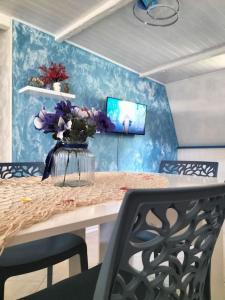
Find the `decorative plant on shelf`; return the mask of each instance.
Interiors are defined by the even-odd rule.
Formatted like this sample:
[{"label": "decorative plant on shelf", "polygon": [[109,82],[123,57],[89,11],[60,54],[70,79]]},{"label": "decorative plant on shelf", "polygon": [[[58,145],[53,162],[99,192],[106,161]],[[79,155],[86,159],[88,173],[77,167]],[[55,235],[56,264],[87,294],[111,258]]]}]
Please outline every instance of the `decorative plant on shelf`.
[{"label": "decorative plant on shelf", "polygon": [[[88,166],[88,163],[80,164],[80,160],[89,155],[86,155],[79,158],[80,149],[84,149],[81,151],[86,151],[88,145],[86,141],[88,137],[92,137],[95,135],[96,131],[103,132],[111,131],[114,127],[114,125],[108,117],[102,112],[93,108],[89,109],[84,107],[73,106],[70,101],[61,101],[56,105],[54,114],[47,112],[44,107],[43,107],[39,113],[34,119],[35,128],[44,132],[45,133],[52,133],[53,139],[57,140],[57,144],[50,151],[47,156],[45,170],[42,179],[46,179],[51,173],[53,162],[57,161],[57,153],[62,150],[67,152],[67,156],[65,166],[63,169],[63,179],[62,186],[66,186],[66,172],[77,165],[76,171],[77,170],[79,176],[78,182],[81,183],[81,166]],[[71,163],[71,156],[76,158],[76,163]],[[60,168],[52,168],[56,171]],[[88,174],[87,170],[82,174]],[[75,152],[75,156],[71,154]],[[61,158],[60,161],[61,166],[62,164]],[[72,164],[70,168],[70,163]]]},{"label": "decorative plant on shelf", "polygon": [[35,77],[31,77],[29,83],[30,86],[38,87],[43,88],[45,85],[44,81],[42,77],[37,76]]},{"label": "decorative plant on shelf", "polygon": [[50,84],[53,84],[53,89],[60,92],[61,88],[60,82],[61,82],[69,78],[64,65],[60,63],[59,64],[55,63],[52,62],[48,68],[46,65],[43,65],[38,68],[41,70],[42,74],[42,78],[46,87],[48,85]]}]

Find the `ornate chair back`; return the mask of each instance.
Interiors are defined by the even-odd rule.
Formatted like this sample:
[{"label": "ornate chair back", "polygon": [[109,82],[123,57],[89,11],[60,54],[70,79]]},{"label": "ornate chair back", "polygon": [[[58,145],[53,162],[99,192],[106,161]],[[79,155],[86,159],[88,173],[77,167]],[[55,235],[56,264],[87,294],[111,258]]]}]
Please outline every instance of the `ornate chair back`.
[{"label": "ornate chair back", "polygon": [[176,174],[181,175],[198,176],[213,177],[217,177],[218,167],[218,162],[197,161],[180,161],[162,160],[160,164],[159,171],[159,173]]},{"label": "ornate chair back", "polygon": [[[214,246],[224,220],[225,212],[225,185],[210,185],[212,186],[172,189],[146,190],[132,190],[125,195],[114,230],[99,276],[95,292],[94,300],[149,300],[205,300],[210,298],[203,295],[206,278]],[[152,240],[145,241],[136,239],[139,231],[146,231],[153,232],[155,236]],[[173,211],[175,217],[173,221],[169,220],[168,215]],[[158,219],[157,225],[154,225],[153,219]]]},{"label": "ornate chair back", "polygon": [[7,179],[15,177],[37,176],[41,176],[43,174],[44,168],[44,163],[42,162],[14,162],[10,163],[0,163],[0,178],[3,179]]}]

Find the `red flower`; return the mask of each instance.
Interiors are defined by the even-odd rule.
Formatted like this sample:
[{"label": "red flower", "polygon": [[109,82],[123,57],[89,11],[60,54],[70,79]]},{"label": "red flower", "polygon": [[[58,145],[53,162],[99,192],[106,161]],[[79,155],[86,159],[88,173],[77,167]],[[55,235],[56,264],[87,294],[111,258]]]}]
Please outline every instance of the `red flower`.
[{"label": "red flower", "polygon": [[50,66],[48,67],[47,67],[44,65],[40,66],[39,68],[43,73],[43,80],[45,84],[50,84],[54,82],[64,81],[65,80],[69,78],[69,77],[65,69],[65,66],[61,64],[57,64],[52,62]]}]

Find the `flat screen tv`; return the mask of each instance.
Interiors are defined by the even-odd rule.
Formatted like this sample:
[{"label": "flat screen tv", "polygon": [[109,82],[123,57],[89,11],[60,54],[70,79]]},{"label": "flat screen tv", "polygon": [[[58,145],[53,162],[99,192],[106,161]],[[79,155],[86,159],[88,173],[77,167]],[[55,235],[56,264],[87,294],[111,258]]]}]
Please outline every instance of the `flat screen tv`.
[{"label": "flat screen tv", "polygon": [[107,97],[107,115],[111,120],[114,123],[115,127],[112,132],[118,133],[131,134],[135,134],[144,135],[145,133],[146,108],[146,105],[141,104],[122,100],[115,98]]}]

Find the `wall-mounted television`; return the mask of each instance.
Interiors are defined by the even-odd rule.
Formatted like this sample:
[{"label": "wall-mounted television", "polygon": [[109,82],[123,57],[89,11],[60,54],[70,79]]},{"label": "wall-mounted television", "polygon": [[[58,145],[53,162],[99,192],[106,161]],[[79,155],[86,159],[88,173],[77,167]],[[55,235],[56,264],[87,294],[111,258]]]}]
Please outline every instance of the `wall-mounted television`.
[{"label": "wall-mounted television", "polygon": [[107,97],[107,108],[106,106],[107,115],[111,120],[114,123],[115,127],[112,132],[118,133],[131,134],[136,134],[145,135],[145,125],[147,106],[143,104],[126,101],[119,99],[111,97]]}]

